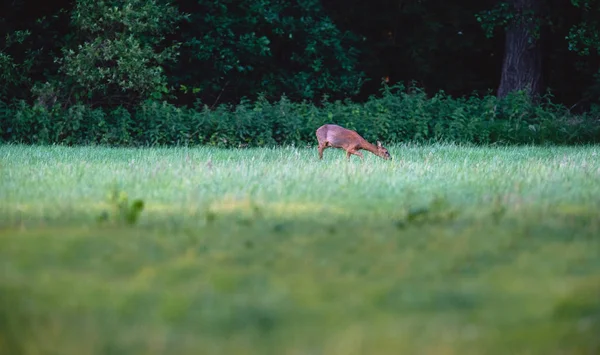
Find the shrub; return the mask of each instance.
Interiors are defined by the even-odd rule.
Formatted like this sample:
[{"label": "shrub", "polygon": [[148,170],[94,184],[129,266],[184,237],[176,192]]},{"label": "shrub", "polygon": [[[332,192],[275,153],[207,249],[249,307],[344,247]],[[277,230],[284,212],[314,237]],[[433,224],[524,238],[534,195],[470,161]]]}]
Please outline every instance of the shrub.
[{"label": "shrub", "polygon": [[147,100],[131,111],[121,107],[108,111],[79,104],[66,108],[58,106],[46,107],[38,105],[31,106],[22,101],[10,104],[0,103],[0,141],[32,144],[98,144],[118,146],[181,145],[210,145],[224,147],[252,147],[282,145],[315,145],[314,131],[323,123],[336,123],[357,131],[369,141],[380,140],[389,144],[404,142],[453,142],[467,144],[569,144],[598,143],[600,139],[600,121],[593,111],[576,116],[563,106],[552,103],[550,94],[537,103],[519,91],[500,100],[491,95],[454,98],[441,91],[429,98],[424,91],[415,87],[384,87],[380,96],[373,96],[363,103],[337,100],[331,103],[325,96],[319,106],[308,102],[292,102],[285,96],[272,103],[261,96],[254,102],[243,100],[237,104],[222,104],[214,108],[198,104],[192,107],[178,107],[168,102]]}]

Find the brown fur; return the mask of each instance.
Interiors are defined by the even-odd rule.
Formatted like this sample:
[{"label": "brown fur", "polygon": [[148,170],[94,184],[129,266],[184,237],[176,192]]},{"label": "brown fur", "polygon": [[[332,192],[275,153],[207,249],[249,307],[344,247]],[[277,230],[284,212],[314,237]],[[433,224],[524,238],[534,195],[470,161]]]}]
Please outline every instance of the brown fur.
[{"label": "brown fur", "polygon": [[316,129],[316,135],[318,142],[318,147],[319,159],[323,159],[323,151],[329,147],[343,149],[346,151],[347,159],[350,159],[351,154],[356,155],[363,159],[363,154],[358,150],[366,150],[386,160],[392,159],[387,149],[382,146],[381,142],[377,141],[377,145],[373,145],[367,141],[356,132],[333,124],[326,124]]}]

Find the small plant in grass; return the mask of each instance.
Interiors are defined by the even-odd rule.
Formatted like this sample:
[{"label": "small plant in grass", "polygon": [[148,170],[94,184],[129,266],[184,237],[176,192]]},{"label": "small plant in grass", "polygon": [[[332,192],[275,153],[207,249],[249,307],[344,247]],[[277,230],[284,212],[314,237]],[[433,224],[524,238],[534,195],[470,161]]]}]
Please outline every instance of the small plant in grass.
[{"label": "small plant in grass", "polygon": [[[120,224],[133,225],[137,223],[140,215],[144,208],[144,201],[140,199],[137,199],[129,203],[129,198],[126,192],[122,191],[115,186],[108,195],[108,201],[112,208],[112,222]],[[99,222],[103,222],[108,221],[110,217],[108,212],[104,211],[98,218]]]},{"label": "small plant in grass", "polygon": [[496,196],[493,201],[493,206],[491,214],[493,219],[494,223],[498,224],[506,213],[507,209],[506,205],[502,203],[499,196]]},{"label": "small plant in grass", "polygon": [[396,226],[401,229],[411,225],[419,226],[417,225],[440,223],[452,221],[458,216],[458,212],[456,208],[452,208],[446,199],[437,195],[427,206],[409,208],[404,218],[396,221]]}]

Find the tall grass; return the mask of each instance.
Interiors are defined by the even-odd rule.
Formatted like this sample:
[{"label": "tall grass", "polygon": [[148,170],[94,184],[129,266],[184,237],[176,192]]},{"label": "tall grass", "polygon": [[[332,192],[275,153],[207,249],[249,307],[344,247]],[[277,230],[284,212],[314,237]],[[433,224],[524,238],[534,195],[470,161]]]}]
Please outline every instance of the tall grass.
[{"label": "tall grass", "polygon": [[[186,148],[141,149],[40,147],[4,145],[0,151],[0,353],[25,354],[428,354],[595,354],[600,348],[600,147],[562,147],[477,148],[454,145],[406,145],[388,147],[394,159],[386,162],[366,152],[364,162],[355,156],[348,162],[342,150],[326,150],[323,162],[318,160],[316,148],[252,148],[248,149]],[[120,216],[131,210],[135,200],[144,201],[138,218],[127,223]]]}]

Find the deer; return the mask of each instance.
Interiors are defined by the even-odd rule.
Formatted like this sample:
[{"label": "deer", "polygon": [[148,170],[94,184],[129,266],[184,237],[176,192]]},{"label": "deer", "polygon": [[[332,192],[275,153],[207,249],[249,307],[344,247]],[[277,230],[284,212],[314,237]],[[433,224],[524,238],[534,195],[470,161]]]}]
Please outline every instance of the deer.
[{"label": "deer", "polygon": [[370,143],[361,136],[355,131],[333,124],[325,124],[317,129],[315,133],[318,141],[318,149],[319,159],[323,160],[323,151],[330,147],[334,148],[345,149],[347,158],[349,161],[352,154],[359,156],[361,160],[365,158],[359,150],[366,150],[386,160],[392,159],[387,149],[383,146],[381,142],[377,140],[377,145]]}]

